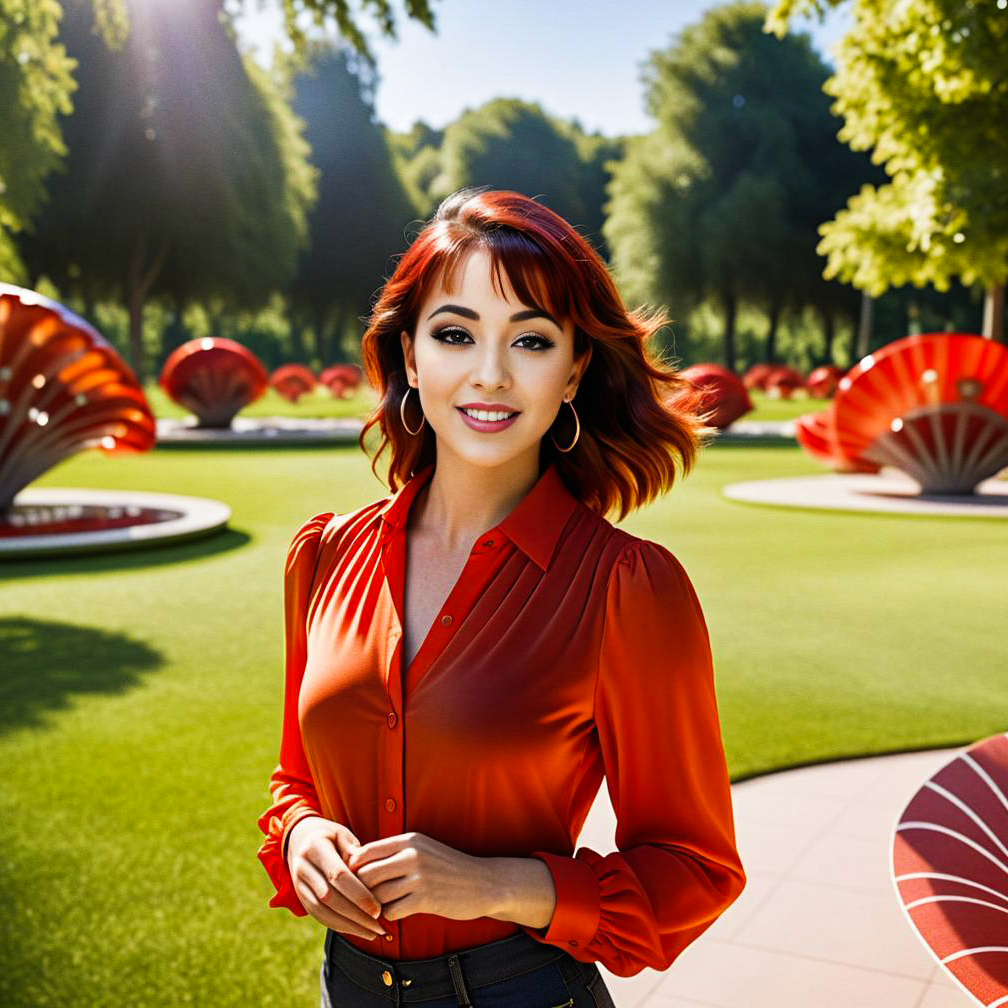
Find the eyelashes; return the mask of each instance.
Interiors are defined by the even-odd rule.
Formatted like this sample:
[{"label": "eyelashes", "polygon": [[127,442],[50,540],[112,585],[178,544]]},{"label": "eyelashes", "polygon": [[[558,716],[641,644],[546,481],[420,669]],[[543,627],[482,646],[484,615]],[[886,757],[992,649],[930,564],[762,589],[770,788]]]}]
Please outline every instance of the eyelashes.
[{"label": "eyelashes", "polygon": [[[466,338],[470,335],[463,329],[453,326],[447,326],[431,331],[430,335],[436,340],[448,346],[463,346],[464,342],[450,338],[457,335]],[[536,340],[538,345],[526,347],[534,352],[540,352],[551,348],[555,345],[553,341],[537,333],[526,333],[517,338],[521,340]]]}]

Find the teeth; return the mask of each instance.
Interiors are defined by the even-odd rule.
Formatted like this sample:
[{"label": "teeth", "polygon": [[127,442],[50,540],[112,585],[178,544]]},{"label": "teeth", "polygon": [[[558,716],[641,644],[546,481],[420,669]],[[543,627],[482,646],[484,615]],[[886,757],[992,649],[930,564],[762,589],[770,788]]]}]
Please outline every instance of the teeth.
[{"label": "teeth", "polygon": [[505,419],[514,415],[513,413],[501,412],[478,411],[469,409],[463,409],[464,412],[471,417],[485,422],[490,421],[497,421]]}]

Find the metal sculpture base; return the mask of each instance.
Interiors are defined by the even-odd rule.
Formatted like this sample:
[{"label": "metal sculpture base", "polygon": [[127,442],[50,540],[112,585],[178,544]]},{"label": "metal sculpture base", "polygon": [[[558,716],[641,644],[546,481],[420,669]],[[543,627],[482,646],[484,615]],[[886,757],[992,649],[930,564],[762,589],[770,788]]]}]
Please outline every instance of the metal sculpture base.
[{"label": "metal sculpture base", "polygon": [[10,511],[0,522],[0,560],[103,552],[180,543],[211,534],[225,527],[231,513],[229,506],[214,500],[177,495],[140,492],[50,488],[27,488],[17,495]]},{"label": "metal sculpture base", "polygon": [[879,474],[829,474],[743,482],[727,485],[722,490],[722,495],[731,500],[777,507],[909,515],[934,516],[1008,518],[1008,479],[991,478],[980,483],[973,495],[921,494],[919,484],[898,470],[885,466]]},{"label": "metal sculpture base", "polygon": [[198,428],[194,417],[185,419],[163,418],[157,420],[157,446],[200,445],[230,445],[309,444],[325,443],[356,444],[363,425],[357,418],[302,418],[280,417],[253,418],[236,416],[229,428]]}]

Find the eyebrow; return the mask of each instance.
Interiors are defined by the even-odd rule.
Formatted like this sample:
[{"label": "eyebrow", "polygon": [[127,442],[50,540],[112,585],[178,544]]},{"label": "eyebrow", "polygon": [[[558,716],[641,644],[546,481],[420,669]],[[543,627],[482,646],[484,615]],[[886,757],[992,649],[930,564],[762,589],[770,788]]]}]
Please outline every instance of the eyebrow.
[{"label": "eyebrow", "polygon": [[[543,309],[534,308],[522,310],[511,315],[509,321],[516,322],[537,318],[543,318],[553,323],[558,328],[562,328],[553,316]],[[428,316],[428,320],[438,314],[444,312],[454,313],[476,321],[480,320],[479,314],[473,310],[459,305],[447,304],[438,308]]]}]

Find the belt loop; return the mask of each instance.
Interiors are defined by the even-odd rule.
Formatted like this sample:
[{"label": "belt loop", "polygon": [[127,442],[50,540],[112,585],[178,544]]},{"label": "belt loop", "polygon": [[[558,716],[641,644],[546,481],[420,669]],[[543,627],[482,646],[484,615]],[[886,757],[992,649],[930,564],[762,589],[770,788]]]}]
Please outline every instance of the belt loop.
[{"label": "belt loop", "polygon": [[460,1004],[464,1008],[471,1008],[471,1003],[468,992],[466,988],[462,973],[458,954],[451,954],[448,959],[448,963],[456,993]]}]

